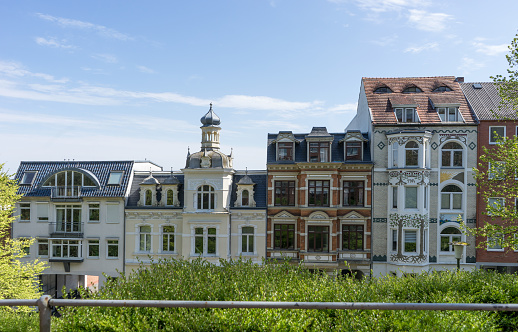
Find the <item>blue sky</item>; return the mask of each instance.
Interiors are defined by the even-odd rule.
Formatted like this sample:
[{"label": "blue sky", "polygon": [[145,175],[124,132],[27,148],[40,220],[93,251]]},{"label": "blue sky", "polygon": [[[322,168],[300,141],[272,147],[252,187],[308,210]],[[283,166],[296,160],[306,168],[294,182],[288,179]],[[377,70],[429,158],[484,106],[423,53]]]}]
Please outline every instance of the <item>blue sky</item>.
[{"label": "blue sky", "polygon": [[361,77],[439,76],[443,75],[464,76],[467,82],[488,81],[491,75],[505,74],[507,46],[517,32],[518,1],[487,1],[343,0],[224,0],[174,1],[68,1],[0,1],[0,160],[13,173],[21,160],[152,160],[167,169],[183,169],[188,146],[192,152],[199,150],[201,136],[199,119],[208,110],[210,102],[222,120],[221,149],[228,153],[233,149],[236,169],[265,169],[266,133],[282,130],[309,132],[312,126],[326,126],[330,132],[342,132],[355,113]]}]

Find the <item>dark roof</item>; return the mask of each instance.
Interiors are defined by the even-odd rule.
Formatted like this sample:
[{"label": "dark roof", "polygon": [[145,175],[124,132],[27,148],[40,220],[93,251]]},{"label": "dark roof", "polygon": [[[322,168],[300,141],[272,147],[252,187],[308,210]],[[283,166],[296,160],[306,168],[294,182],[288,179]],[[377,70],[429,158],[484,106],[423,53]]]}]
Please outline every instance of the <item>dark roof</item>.
[{"label": "dark roof", "polygon": [[[42,197],[51,195],[51,189],[48,187],[40,187],[43,181],[53,174],[65,170],[77,170],[92,174],[99,180],[100,188],[92,187],[83,187],[80,194],[84,197],[124,197],[127,189],[134,162],[132,161],[33,161],[35,162],[22,161],[14,178],[19,181],[22,179],[24,172],[29,171],[38,171],[32,185],[20,185],[18,193],[27,196],[33,196]],[[123,177],[120,185],[106,185],[111,171],[123,171]]]},{"label": "dark roof", "polygon": [[[128,200],[126,207],[137,207],[137,204],[140,198],[140,193],[139,191],[141,182],[149,175],[145,174],[135,174],[131,185],[130,192]],[[154,173],[153,177],[161,183],[163,183],[170,178],[171,174],[170,173],[158,174]],[[180,208],[182,208],[184,203],[183,194],[183,189],[180,185],[178,197],[180,202]],[[184,176],[178,174],[174,176],[176,177],[181,186],[184,182]],[[161,190],[157,190],[157,200],[160,201],[162,195]],[[163,208],[161,207],[138,207],[141,208]],[[169,205],[167,208],[171,208]]]},{"label": "dark roof", "polygon": [[[421,124],[442,124],[437,112],[432,106],[430,102],[430,98],[439,98],[442,100],[447,100],[449,104],[460,104],[459,109],[466,124],[474,124],[475,120],[469,108],[466,100],[459,85],[454,76],[440,76],[438,77],[418,77],[396,78],[363,78],[362,80],[367,99],[368,105],[372,113],[372,120],[374,124],[398,124],[393,109],[393,104],[402,105],[418,104],[416,108]],[[379,86],[385,86],[390,88],[394,92],[390,93],[373,93]],[[419,87],[424,92],[416,93],[403,93],[406,87]],[[448,86],[453,91],[435,92],[432,91],[441,86]]]},{"label": "dark roof", "polygon": [[[264,174],[258,174],[248,175],[255,184],[254,187],[254,198],[256,202],[256,207],[240,207],[235,209],[242,209],[267,208],[267,175],[265,171]],[[237,184],[245,175],[238,175],[234,175],[232,189],[230,207],[234,208],[234,203],[237,198]],[[239,172],[244,172],[242,171],[236,171]]]},{"label": "dark roof", "polygon": [[[518,111],[511,108],[512,107],[506,106],[500,107],[501,100],[496,85],[491,82],[480,82],[478,83],[461,83],[460,85],[471,108],[479,120],[497,120],[501,118],[518,119],[516,112]],[[473,84],[478,84],[479,88],[475,88]]]}]

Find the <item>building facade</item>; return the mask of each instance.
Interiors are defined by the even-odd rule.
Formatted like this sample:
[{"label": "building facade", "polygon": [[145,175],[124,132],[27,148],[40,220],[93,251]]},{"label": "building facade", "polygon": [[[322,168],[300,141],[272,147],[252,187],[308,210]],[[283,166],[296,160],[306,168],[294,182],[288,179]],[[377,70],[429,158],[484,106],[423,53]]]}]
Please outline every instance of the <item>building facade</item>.
[{"label": "building facade", "polygon": [[418,273],[422,271],[452,269],[457,267],[451,242],[464,241],[470,244],[465,248],[461,263],[462,269],[471,269],[475,267],[476,258],[474,238],[465,238],[460,228],[459,220],[465,221],[468,227],[474,227],[476,218],[476,190],[472,169],[477,163],[477,123],[467,104],[459,84],[458,78],[446,76],[440,77],[396,78],[362,78],[357,114],[347,128],[368,132],[371,154],[375,163],[373,175],[373,231],[373,267],[374,275]]},{"label": "building facade", "polygon": [[268,134],[267,161],[268,189],[267,257],[272,260],[288,258],[294,263],[302,262],[311,269],[319,269],[327,271],[341,270],[345,273],[355,272],[358,276],[369,275],[371,267],[371,176],[372,166],[369,142],[365,134],[359,131],[348,131],[344,133],[330,134],[325,127],[314,127],[309,134],[294,134],[288,131],[282,131],[276,134]]}]

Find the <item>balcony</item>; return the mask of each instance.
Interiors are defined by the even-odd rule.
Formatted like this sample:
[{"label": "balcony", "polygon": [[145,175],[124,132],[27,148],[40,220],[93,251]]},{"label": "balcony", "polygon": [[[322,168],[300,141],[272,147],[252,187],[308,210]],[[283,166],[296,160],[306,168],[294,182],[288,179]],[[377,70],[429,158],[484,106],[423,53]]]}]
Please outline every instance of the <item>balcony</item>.
[{"label": "balcony", "polygon": [[51,187],[51,200],[56,201],[80,201],[81,199],[81,186],[53,186],[55,187]]},{"label": "balcony", "polygon": [[49,225],[49,233],[51,238],[82,238],[84,230],[84,222],[50,222]]}]

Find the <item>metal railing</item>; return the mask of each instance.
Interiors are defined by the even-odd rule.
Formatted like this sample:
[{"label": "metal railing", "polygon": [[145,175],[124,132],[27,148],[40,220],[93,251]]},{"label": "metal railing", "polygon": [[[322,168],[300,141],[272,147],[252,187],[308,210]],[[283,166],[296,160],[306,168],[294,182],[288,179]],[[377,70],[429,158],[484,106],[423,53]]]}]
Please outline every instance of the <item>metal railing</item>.
[{"label": "metal railing", "polygon": [[39,310],[40,331],[45,332],[50,332],[51,324],[51,306],[63,306],[120,307],[148,307],[171,308],[223,308],[228,309],[237,308],[280,309],[310,309],[325,310],[329,309],[342,310],[448,310],[458,311],[460,310],[469,311],[518,311],[518,304],[487,304],[457,303],[397,303],[341,302],[276,302],[254,301],[165,301],[143,300],[88,300],[66,299],[53,299],[48,295],[44,295],[38,299],[30,300],[23,299],[19,300],[0,300],[0,306],[37,306]]},{"label": "metal railing", "polygon": [[81,197],[81,186],[55,186],[51,188],[51,198],[72,198],[76,199],[80,197]]},{"label": "metal railing", "polygon": [[80,238],[83,236],[84,226],[84,222],[49,222],[49,232],[52,237],[65,237]]}]

